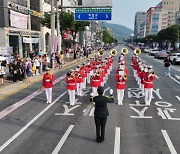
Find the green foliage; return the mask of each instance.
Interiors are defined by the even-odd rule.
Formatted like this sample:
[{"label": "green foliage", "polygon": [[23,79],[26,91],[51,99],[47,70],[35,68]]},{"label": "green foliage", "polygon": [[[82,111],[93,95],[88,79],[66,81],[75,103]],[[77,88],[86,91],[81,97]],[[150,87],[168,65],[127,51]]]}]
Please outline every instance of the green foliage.
[{"label": "green foliage", "polygon": [[[74,16],[71,14],[67,12],[61,11],[63,12],[60,12],[59,20],[60,22],[60,26],[61,36],[67,29],[67,28],[71,31],[74,39],[76,38],[76,34],[81,31],[85,31],[85,27],[90,25],[91,24],[87,21],[76,21],[74,20]],[[43,17],[41,19],[41,24],[46,27],[51,28],[51,14],[47,13],[45,13]],[[57,21],[56,19],[55,21]]]},{"label": "green foliage", "polygon": [[[178,40],[178,37],[180,40],[180,36],[179,32],[180,34],[180,25],[174,25],[172,26],[171,26],[158,32],[157,37],[159,42],[160,41],[167,41],[165,40],[172,42],[174,42]],[[179,34],[179,36],[177,35]]]},{"label": "green foliage", "polygon": [[61,28],[60,26],[61,34],[65,32],[67,28],[71,30],[74,28],[75,23],[74,16],[71,14],[67,12],[62,11],[60,14],[59,18],[60,22],[60,24]]},{"label": "green foliage", "polygon": [[103,42],[106,43],[115,43],[117,40],[111,36],[109,32],[106,30],[104,30],[103,33]]},{"label": "green foliage", "polygon": [[42,25],[43,26],[44,26],[48,28],[51,28],[51,15],[48,13],[44,13],[43,17],[39,19],[41,20],[40,21]]}]

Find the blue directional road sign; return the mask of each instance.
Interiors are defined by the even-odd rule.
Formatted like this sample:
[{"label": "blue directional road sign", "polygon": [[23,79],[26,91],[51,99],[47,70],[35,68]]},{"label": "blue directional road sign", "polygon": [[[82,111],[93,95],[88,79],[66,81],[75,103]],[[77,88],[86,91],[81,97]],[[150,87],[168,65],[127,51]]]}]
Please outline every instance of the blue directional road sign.
[{"label": "blue directional road sign", "polygon": [[79,13],[75,13],[75,20],[79,21],[84,20],[111,20],[111,12],[106,12],[108,13],[102,12],[97,12],[91,13],[93,12],[87,13],[83,12],[81,13],[77,12]]}]

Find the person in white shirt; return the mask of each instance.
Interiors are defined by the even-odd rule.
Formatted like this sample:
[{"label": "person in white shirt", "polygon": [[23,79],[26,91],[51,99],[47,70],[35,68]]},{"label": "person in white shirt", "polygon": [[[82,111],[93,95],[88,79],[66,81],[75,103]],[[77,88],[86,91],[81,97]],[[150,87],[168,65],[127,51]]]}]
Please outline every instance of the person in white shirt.
[{"label": "person in white shirt", "polygon": [[39,75],[39,71],[40,65],[39,57],[36,57],[34,61],[34,64],[36,68],[35,73],[37,75]]},{"label": "person in white shirt", "polygon": [[2,62],[1,60],[0,63],[0,85],[4,84],[4,74],[5,76],[4,66],[1,66]]}]

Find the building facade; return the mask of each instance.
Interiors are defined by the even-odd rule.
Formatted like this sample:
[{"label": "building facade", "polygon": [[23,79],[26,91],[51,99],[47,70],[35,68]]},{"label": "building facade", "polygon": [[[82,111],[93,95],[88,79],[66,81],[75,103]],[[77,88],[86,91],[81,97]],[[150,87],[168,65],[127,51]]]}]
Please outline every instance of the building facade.
[{"label": "building facade", "polygon": [[151,35],[155,35],[162,29],[164,29],[168,27],[168,13],[167,11],[162,9],[162,7],[158,6],[154,7],[149,8],[149,10],[147,12],[146,27],[146,36]]},{"label": "building facade", "polygon": [[141,24],[145,22],[146,22],[146,18],[147,14],[146,12],[137,12],[135,16],[134,30],[134,34],[136,38],[141,38]]},{"label": "building facade", "polygon": [[162,2],[162,6],[163,10],[167,11],[168,13],[168,26],[170,26],[176,24],[176,14],[179,10],[180,12],[180,0],[163,0]]},{"label": "building facade", "polygon": [[26,57],[28,56],[30,51],[35,50],[33,51],[38,51],[41,44],[40,39],[40,4],[38,0],[35,4],[33,0],[0,0],[0,6],[2,7],[0,13],[1,22],[0,23],[0,37],[1,35],[0,47],[13,47],[13,52],[14,54],[18,54],[22,57]]},{"label": "building facade", "polygon": [[176,14],[176,19],[175,17],[176,21],[176,24],[180,24],[180,12],[179,10]]}]

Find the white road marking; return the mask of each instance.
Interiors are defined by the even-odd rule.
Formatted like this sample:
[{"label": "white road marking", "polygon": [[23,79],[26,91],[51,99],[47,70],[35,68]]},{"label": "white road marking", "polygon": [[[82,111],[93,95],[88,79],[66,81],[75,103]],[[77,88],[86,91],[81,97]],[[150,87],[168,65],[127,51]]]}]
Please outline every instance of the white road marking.
[{"label": "white road marking", "polygon": [[170,75],[169,76],[170,78],[179,84],[180,84],[180,82],[178,81]]},{"label": "white road marking", "polygon": [[114,154],[120,154],[120,127],[116,127],[115,134],[115,139],[114,150]]},{"label": "white road marking", "polygon": [[81,105],[77,105],[71,108],[67,108],[69,107],[67,105],[63,105],[64,109],[65,109],[64,113],[55,113],[55,115],[74,115],[74,113],[70,113],[71,111],[80,106]]},{"label": "white road marking", "polygon": [[175,97],[180,101],[180,97],[178,96]]},{"label": "white road marking", "polygon": [[156,75],[154,76],[158,79],[160,78]]},{"label": "white road marking", "polygon": [[85,110],[84,114],[82,115],[87,116],[89,112],[92,107],[92,105],[88,105],[88,106]]},{"label": "white road marking", "polygon": [[75,125],[70,125],[61,139],[58,144],[53,151],[52,154],[58,154],[61,149],[67,138],[71,132],[74,126]]},{"label": "white road marking", "polygon": [[95,107],[92,107],[91,111],[89,115],[90,116],[94,116],[94,113]]},{"label": "white road marking", "polygon": [[104,90],[104,94],[107,93],[105,92],[111,88],[109,87]]},{"label": "white road marking", "polygon": [[157,108],[158,112],[158,115],[162,117],[162,119],[167,119],[162,109],[161,108]]},{"label": "white road marking", "polygon": [[143,118],[141,119],[150,118],[154,118],[151,116],[146,116],[144,115],[145,111],[149,108],[147,107],[145,107],[140,111],[133,107],[129,107],[136,112],[139,116],[129,116],[132,118]]},{"label": "white road marking", "polygon": [[180,76],[176,75],[175,75],[178,80],[180,80]]},{"label": "white road marking", "polygon": [[172,154],[177,154],[177,153],[171,141],[169,136],[168,135],[167,131],[165,130],[161,130],[161,131],[168,146],[171,153]]},{"label": "white road marking", "polygon": [[36,116],[22,128],[15,134],[7,141],[0,147],[0,152],[1,152],[11,143],[20,135],[29,127],[37,120],[50,108],[61,98],[67,93],[67,91],[62,94],[50,104]]}]

